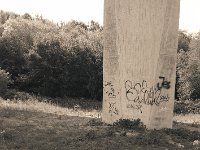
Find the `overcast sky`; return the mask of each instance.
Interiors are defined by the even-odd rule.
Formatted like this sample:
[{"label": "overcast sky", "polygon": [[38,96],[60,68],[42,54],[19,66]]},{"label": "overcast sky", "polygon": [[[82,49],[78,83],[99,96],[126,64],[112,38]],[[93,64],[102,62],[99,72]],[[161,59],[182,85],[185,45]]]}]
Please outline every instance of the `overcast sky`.
[{"label": "overcast sky", "polygon": [[[12,11],[16,13],[23,14],[27,12],[34,16],[37,15],[41,15],[45,18],[47,18],[54,21],[55,22],[65,21],[66,22],[72,20],[72,19],[85,22],[86,23],[90,22],[92,20],[99,22],[102,26],[103,22],[103,4],[104,0],[0,0],[0,10],[8,11]],[[189,32],[198,32],[200,29],[200,0],[181,0],[181,6],[179,28],[185,30]]]}]

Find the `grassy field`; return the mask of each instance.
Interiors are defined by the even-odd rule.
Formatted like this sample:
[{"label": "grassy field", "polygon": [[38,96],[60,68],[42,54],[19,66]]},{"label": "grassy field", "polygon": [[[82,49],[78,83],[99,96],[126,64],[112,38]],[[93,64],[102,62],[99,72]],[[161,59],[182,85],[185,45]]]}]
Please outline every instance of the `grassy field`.
[{"label": "grassy field", "polygon": [[165,129],[158,131],[138,130],[130,129],[120,125],[112,126],[101,123],[101,102],[82,99],[72,99],[66,98],[66,103],[64,104],[59,103],[60,99],[57,99],[57,104],[53,103],[47,99],[42,101],[38,97],[24,101],[11,100],[13,101],[7,100],[7,101],[0,99],[0,150],[12,150],[16,149],[25,150],[71,150],[130,150],[162,150],[181,149],[196,150],[200,149],[200,115],[196,114],[196,115],[191,114],[185,115],[175,115],[173,129]]}]

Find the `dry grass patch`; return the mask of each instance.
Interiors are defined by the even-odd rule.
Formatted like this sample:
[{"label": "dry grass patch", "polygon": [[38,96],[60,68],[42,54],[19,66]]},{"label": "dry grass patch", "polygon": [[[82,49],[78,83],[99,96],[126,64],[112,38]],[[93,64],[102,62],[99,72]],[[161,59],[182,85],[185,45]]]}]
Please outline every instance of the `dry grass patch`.
[{"label": "dry grass patch", "polygon": [[185,115],[180,114],[179,115],[175,115],[173,119],[174,121],[182,123],[193,124],[199,124],[200,126],[200,114],[183,114]]},{"label": "dry grass patch", "polygon": [[[69,99],[63,108],[58,104],[53,103],[47,99],[29,98],[26,100],[6,100],[0,99],[0,149],[32,149],[43,150],[47,149],[72,150],[88,150],[95,149],[99,150],[116,149],[122,150],[126,149],[155,150],[178,149],[182,148],[189,149],[197,149],[200,145],[198,142],[200,142],[200,135],[199,126],[190,126],[187,124],[177,123],[180,119],[183,116],[175,116],[174,120],[178,121],[174,123],[173,129],[156,131],[156,130],[151,131],[145,130],[137,131],[134,123],[127,120],[114,126],[107,125],[101,122],[101,115],[101,109],[94,109],[92,102],[79,99],[82,103],[78,103],[78,100]],[[184,116],[190,120],[192,116]],[[86,109],[87,103],[88,103],[90,109]],[[198,143],[195,146],[194,143]]]},{"label": "dry grass patch", "polygon": [[29,99],[25,101],[19,100],[4,100],[0,98],[0,108],[10,109],[19,110],[23,110],[37,112],[41,112],[54,114],[59,115],[66,115],[71,116],[86,117],[97,118],[101,118],[101,112],[97,110],[93,110],[95,109],[89,111],[85,110],[81,110],[80,106],[77,104],[75,104],[73,108],[65,108],[51,102],[45,101],[40,101],[37,99]]}]

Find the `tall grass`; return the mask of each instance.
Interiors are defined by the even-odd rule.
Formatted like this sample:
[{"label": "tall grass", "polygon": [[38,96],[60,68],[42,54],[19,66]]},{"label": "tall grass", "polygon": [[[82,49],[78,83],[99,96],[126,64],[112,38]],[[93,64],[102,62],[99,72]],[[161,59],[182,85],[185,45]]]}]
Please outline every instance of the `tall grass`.
[{"label": "tall grass", "polygon": [[19,100],[3,100],[1,97],[0,100],[0,109],[8,109],[19,110],[23,110],[37,112],[52,113],[50,114],[63,115],[74,116],[83,117],[100,118],[101,116],[101,112],[97,110],[91,110],[89,111],[85,110],[81,110],[80,106],[78,104],[73,106],[75,107],[73,108],[65,108],[53,103],[46,101],[48,100],[40,101],[35,98],[29,99],[25,101]]}]

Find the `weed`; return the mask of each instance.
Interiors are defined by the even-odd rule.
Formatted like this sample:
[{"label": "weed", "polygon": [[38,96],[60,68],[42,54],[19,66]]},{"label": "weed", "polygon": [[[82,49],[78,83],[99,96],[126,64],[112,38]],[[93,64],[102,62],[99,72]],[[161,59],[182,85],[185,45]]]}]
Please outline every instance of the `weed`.
[{"label": "weed", "polygon": [[104,124],[101,120],[97,119],[92,119],[86,124],[89,126],[102,126]]},{"label": "weed", "polygon": [[119,127],[123,129],[134,130],[139,131],[143,131],[147,128],[146,127],[140,119],[133,120],[125,119],[121,119],[113,123],[113,126],[115,126]]}]

